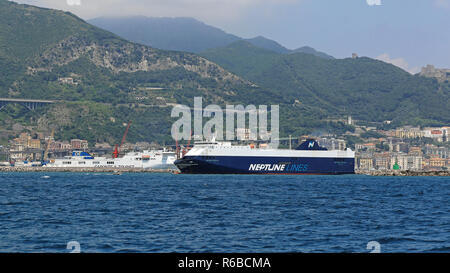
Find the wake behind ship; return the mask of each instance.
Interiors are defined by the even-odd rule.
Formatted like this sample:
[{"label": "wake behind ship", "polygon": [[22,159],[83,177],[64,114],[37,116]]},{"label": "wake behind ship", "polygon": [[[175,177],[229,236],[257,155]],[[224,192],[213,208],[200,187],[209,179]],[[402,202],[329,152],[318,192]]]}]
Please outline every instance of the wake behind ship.
[{"label": "wake behind ship", "polygon": [[328,150],[322,147],[314,140],[308,140],[299,146],[296,150],[274,149],[257,149],[252,146],[234,146],[227,142],[202,142],[196,143],[192,149],[182,158],[175,161],[175,164],[182,173],[191,174],[289,174],[293,175],[310,174],[328,174],[332,175],[343,174],[354,174],[355,154],[349,147],[346,151],[336,150]]}]

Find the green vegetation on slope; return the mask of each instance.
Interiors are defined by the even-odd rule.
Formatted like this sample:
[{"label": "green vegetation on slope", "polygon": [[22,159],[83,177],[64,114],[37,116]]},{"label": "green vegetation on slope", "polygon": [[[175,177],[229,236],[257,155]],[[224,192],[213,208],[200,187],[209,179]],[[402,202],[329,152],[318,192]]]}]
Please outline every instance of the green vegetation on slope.
[{"label": "green vegetation on slope", "polygon": [[296,103],[322,109],[326,114],[342,116],[348,113],[358,119],[372,121],[394,120],[398,124],[412,124],[423,125],[450,122],[449,106],[449,89],[439,85],[436,80],[418,76],[412,75],[392,65],[368,58],[346,59],[327,59],[301,53],[282,55],[262,50],[247,43],[238,42],[226,47],[207,51],[201,55],[221,65],[228,70],[278,95],[280,103],[292,104]]},{"label": "green vegetation on slope", "polygon": [[123,132],[123,123],[133,119],[133,127],[130,133],[130,141],[170,141],[170,125],[176,120],[170,118],[171,104],[178,103],[192,105],[195,96],[204,97],[204,106],[211,103],[218,104],[224,108],[226,104],[261,105],[280,104],[281,117],[281,136],[306,134],[320,131],[335,132],[352,131],[351,127],[328,121],[333,117],[341,117],[350,114],[359,119],[371,121],[393,119],[395,124],[440,124],[449,122],[449,85],[439,85],[435,80],[411,75],[394,66],[366,58],[337,60],[321,58],[304,53],[282,54],[257,47],[245,41],[239,41],[224,48],[209,50],[203,54],[207,59],[188,53],[158,50],[147,46],[131,43],[113,34],[90,25],[70,13],[38,8],[0,0],[0,97],[53,99],[64,101],[30,113],[19,106],[9,106],[0,113],[0,126],[7,129],[18,123],[49,132],[53,128],[57,128],[57,136],[65,139],[74,138],[86,138],[92,142],[99,141],[117,142]]},{"label": "green vegetation on slope", "polygon": [[[46,131],[56,126],[59,136],[67,139],[73,137],[87,138],[91,141],[116,139],[118,134],[122,134],[121,124],[133,119],[133,129],[130,133],[130,141],[146,140],[150,141],[170,138],[170,103],[189,103],[196,96],[202,96],[206,103],[225,103],[229,101],[240,101],[238,92],[255,92],[249,83],[232,74],[213,63],[194,54],[179,52],[164,51],[128,42],[113,34],[90,25],[73,15],[73,14],[0,0],[0,97],[40,99],[55,99],[63,102],[29,113],[21,106],[9,106],[1,112],[1,124],[4,128],[9,127],[18,122]],[[111,123],[111,116],[118,123]]]}]

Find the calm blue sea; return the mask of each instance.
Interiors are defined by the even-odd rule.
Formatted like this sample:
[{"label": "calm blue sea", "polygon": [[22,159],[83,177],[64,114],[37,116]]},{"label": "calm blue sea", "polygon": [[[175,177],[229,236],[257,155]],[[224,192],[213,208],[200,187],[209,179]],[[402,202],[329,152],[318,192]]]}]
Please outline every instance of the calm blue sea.
[{"label": "calm blue sea", "polygon": [[341,176],[271,176],[223,175],[126,174],[120,175],[84,173],[0,173],[0,252],[70,252],[66,248],[69,241],[78,241],[82,252],[369,252],[366,248],[369,241],[377,241],[381,246],[381,252],[450,252],[450,179],[446,177],[372,177],[355,175]]}]

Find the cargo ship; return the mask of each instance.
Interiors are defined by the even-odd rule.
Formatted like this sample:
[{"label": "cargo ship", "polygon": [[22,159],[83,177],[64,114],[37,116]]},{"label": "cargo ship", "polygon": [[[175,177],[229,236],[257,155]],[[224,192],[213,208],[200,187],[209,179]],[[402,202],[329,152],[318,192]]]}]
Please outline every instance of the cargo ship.
[{"label": "cargo ship", "polygon": [[215,141],[207,142],[198,142],[181,158],[176,160],[175,163],[181,173],[188,174],[271,174],[310,175],[324,175],[355,174],[355,152],[348,148],[345,150],[329,150],[319,145],[314,139],[309,139],[298,146],[295,150],[283,149],[257,148],[253,145],[235,146],[228,142],[219,142]]}]

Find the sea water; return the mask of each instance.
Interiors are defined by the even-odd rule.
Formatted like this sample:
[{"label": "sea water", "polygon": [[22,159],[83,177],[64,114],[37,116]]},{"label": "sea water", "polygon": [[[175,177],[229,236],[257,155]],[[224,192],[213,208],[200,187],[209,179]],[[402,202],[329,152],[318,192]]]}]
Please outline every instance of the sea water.
[{"label": "sea water", "polygon": [[375,243],[381,252],[450,252],[450,179],[446,177],[374,177],[359,175],[331,176],[189,175],[159,174],[126,174],[119,175],[92,173],[0,173],[0,252],[69,252],[73,245],[78,245],[80,252],[369,252],[368,248]]}]

